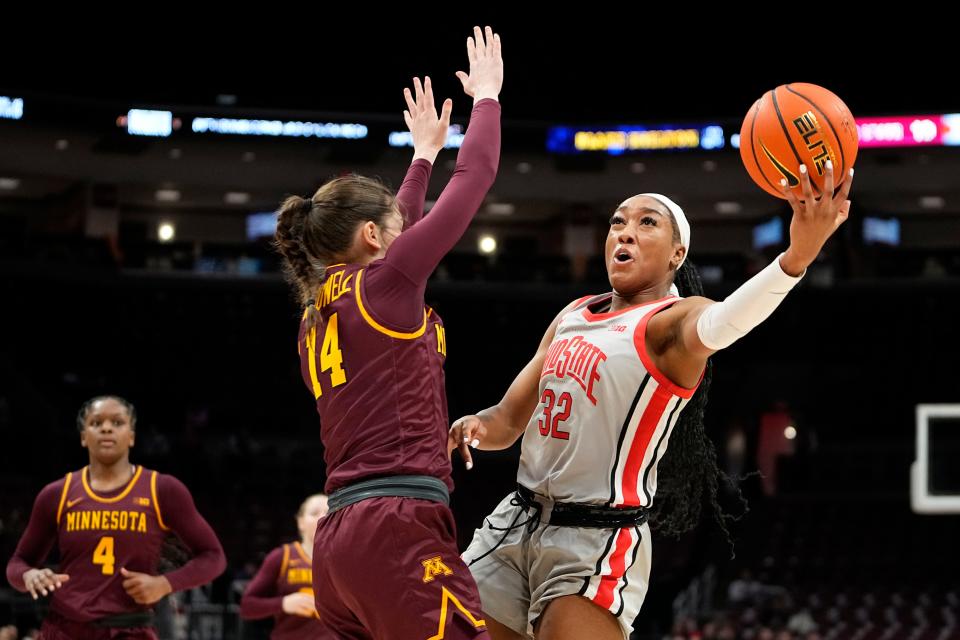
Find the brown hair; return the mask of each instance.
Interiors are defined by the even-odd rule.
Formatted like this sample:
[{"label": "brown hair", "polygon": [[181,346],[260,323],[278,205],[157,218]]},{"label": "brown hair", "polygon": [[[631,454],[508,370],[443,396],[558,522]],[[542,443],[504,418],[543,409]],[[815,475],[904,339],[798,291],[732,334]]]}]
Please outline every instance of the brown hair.
[{"label": "brown hair", "polygon": [[288,278],[296,287],[302,304],[309,305],[314,299],[318,288],[324,281],[326,267],[339,261],[349,261],[348,255],[356,228],[369,220],[382,227],[395,202],[395,194],[378,180],[358,175],[349,175],[332,179],[319,188],[310,200],[297,196],[288,197],[280,206],[274,244],[283,257]]}]

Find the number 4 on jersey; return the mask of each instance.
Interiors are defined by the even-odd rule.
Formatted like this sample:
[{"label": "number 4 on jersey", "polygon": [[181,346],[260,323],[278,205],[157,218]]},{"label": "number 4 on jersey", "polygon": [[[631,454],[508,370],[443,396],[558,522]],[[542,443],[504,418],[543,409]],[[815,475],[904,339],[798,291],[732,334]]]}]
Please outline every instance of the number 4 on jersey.
[{"label": "number 4 on jersey", "polygon": [[[330,387],[336,387],[346,382],[346,375],[342,366],[343,360],[343,355],[339,345],[338,322],[338,316],[335,312],[327,320],[320,352],[320,372],[330,371]],[[309,371],[315,398],[319,398],[323,394],[318,375],[316,357],[316,346],[317,338],[315,326],[310,332],[307,339]]]},{"label": "number 4 on jersey", "polygon": [[106,536],[101,538],[93,554],[92,564],[101,565],[102,575],[113,575],[115,563],[114,546],[114,537]]}]

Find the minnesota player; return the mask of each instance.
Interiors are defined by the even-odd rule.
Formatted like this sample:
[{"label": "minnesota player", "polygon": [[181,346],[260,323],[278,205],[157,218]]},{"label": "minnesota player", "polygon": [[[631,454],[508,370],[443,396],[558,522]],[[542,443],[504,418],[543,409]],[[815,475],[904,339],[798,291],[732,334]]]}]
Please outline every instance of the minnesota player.
[{"label": "minnesota player", "polygon": [[289,197],[279,212],[276,240],[305,307],[298,340],[303,380],[316,402],[325,452],[330,513],[320,521],[313,557],[313,580],[320,621],[345,638],[486,638],[475,585],[457,550],[454,522],[448,504],[452,467],[446,450],[447,414],[444,385],[445,331],[439,316],[423,304],[426,281],[444,255],[458,242],[495,179],[500,151],[499,95],[503,74],[499,37],[487,26],[485,34],[477,27],[467,44],[470,72],[456,74],[475,103],[453,176],[427,217],[421,219],[426,187],[432,165],[446,138],[452,102],[446,100],[438,118],[429,81],[415,81],[415,96],[407,92],[405,119],[414,141],[414,160],[397,195],[373,180],[357,176],[341,177],[326,183],[310,198]]},{"label": "minnesota player", "polygon": [[[658,482],[666,492],[653,513],[654,523],[667,533],[680,533],[697,524],[704,493],[723,526],[716,500],[718,474],[714,449],[703,429],[703,409],[706,400],[708,357],[746,334],[773,312],[849,213],[852,172],[835,196],[832,167],[828,165],[824,195],[816,201],[808,175],[800,168],[805,200],[800,202],[782,185],[793,210],[790,248],[721,303],[697,296],[681,298],[670,293],[675,278],[684,294],[703,293],[693,269],[684,263],[690,248],[690,227],[681,208],[664,195],[642,194],[625,200],[612,215],[604,252],[612,293],[583,298],[567,306],[550,325],[537,351],[497,405],[453,423],[448,448],[458,448],[470,466],[469,445],[489,450],[507,448],[523,435],[517,492],[503,500],[476,533],[464,556],[479,585],[485,617],[493,639],[525,637],[532,632],[539,639],[595,638],[601,640],[627,637],[647,591],[651,554],[648,520]],[[658,476],[658,464],[670,443],[670,451]]]},{"label": "minnesota player", "polygon": [[[118,396],[100,396],[87,401],[80,409],[77,420],[81,445],[89,451],[89,465],[44,487],[36,499],[27,527],[7,567],[7,579],[13,587],[36,598],[51,595],[50,608],[41,630],[43,640],[105,640],[109,638],[155,639],[150,606],[171,592],[192,588],[213,581],[225,568],[225,556],[216,535],[197,510],[188,489],[176,478],[130,463],[129,454],[135,439],[136,414],[133,405]],[[194,556],[184,566],[163,575],[156,574],[164,537],[177,535]],[[55,544],[61,558],[56,572],[41,566]]]},{"label": "minnesota player", "polygon": [[307,498],[301,505],[296,515],[296,520],[300,536],[300,541],[282,545],[270,552],[245,590],[240,603],[240,616],[245,619],[259,619],[274,616],[275,622],[270,638],[274,640],[286,640],[299,639],[308,640],[334,637],[318,620],[312,585],[312,560],[314,537],[319,519],[326,515],[328,508],[327,495],[316,494]]}]

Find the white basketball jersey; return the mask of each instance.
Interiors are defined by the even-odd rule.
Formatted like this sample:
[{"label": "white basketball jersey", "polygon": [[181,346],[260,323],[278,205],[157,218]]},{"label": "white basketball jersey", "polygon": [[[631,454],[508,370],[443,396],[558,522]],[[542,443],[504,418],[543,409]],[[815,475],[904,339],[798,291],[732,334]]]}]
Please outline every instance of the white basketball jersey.
[{"label": "white basketball jersey", "polygon": [[581,299],[561,320],[544,362],[539,385],[540,403],[529,421],[523,437],[518,483],[553,500],[621,506],[650,506],[657,487],[657,464],[666,451],[671,431],[694,391],[674,384],[656,369],[645,347],[645,328],[651,316],[681,299],[673,296],[614,312],[594,313],[588,308],[612,296],[608,294]]}]

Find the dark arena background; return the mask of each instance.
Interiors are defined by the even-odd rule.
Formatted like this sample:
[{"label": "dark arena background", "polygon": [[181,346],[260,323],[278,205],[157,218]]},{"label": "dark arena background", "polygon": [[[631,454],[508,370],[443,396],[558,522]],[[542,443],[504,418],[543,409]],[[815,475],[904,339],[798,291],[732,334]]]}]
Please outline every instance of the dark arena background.
[{"label": "dark arena background", "polygon": [[[468,67],[463,44],[475,22],[493,25],[503,37],[502,148],[498,178],[465,235],[432,276],[425,298],[444,317],[447,339],[446,386],[451,420],[494,404],[531,356],[550,321],[572,299],[609,290],[602,253],[609,217],[618,203],[637,192],[663,192],[684,207],[692,227],[692,252],[709,297],[720,300],[775,258],[789,243],[790,208],[752,183],[738,153],[740,125],[752,102],[779,84],[810,81],[836,92],[856,115],[860,139],[851,215],[783,304],[748,336],[716,355],[705,424],[731,482],[721,490],[721,503],[731,514],[732,548],[706,508],[699,527],[677,539],[654,534],[650,588],[635,624],[634,639],[925,640],[960,638],[960,382],[956,331],[960,322],[960,108],[955,55],[860,24],[862,38],[822,57],[785,50],[781,60],[732,31],[685,33],[658,23],[614,30],[505,21],[485,14],[424,26],[313,24],[314,17],[218,46],[198,35],[119,36],[110,54],[58,42],[59,62],[45,63],[36,42],[22,51],[38,68],[0,76],[0,558],[12,556],[41,487],[88,463],[76,432],[76,410],[90,396],[113,392],[134,402],[139,416],[133,462],[180,477],[223,544],[229,566],[211,585],[167,596],[156,609],[161,638],[250,640],[269,637],[271,623],[240,620],[238,599],[267,551],[298,538],[294,515],[305,496],[323,490],[325,471],[317,412],[300,378],[295,339],[301,310],[271,244],[278,207],[287,194],[308,195],[330,177],[352,172],[378,177],[395,190],[411,159],[402,92],[415,75],[431,75],[436,96],[455,101],[448,146],[437,159],[426,201],[429,208],[451,175],[471,103],[453,74]],[[515,487],[520,444],[501,452],[477,452],[470,472],[455,453],[453,506],[461,550],[492,508]],[[0,640],[35,638],[47,606],[3,583],[0,593]]]}]

